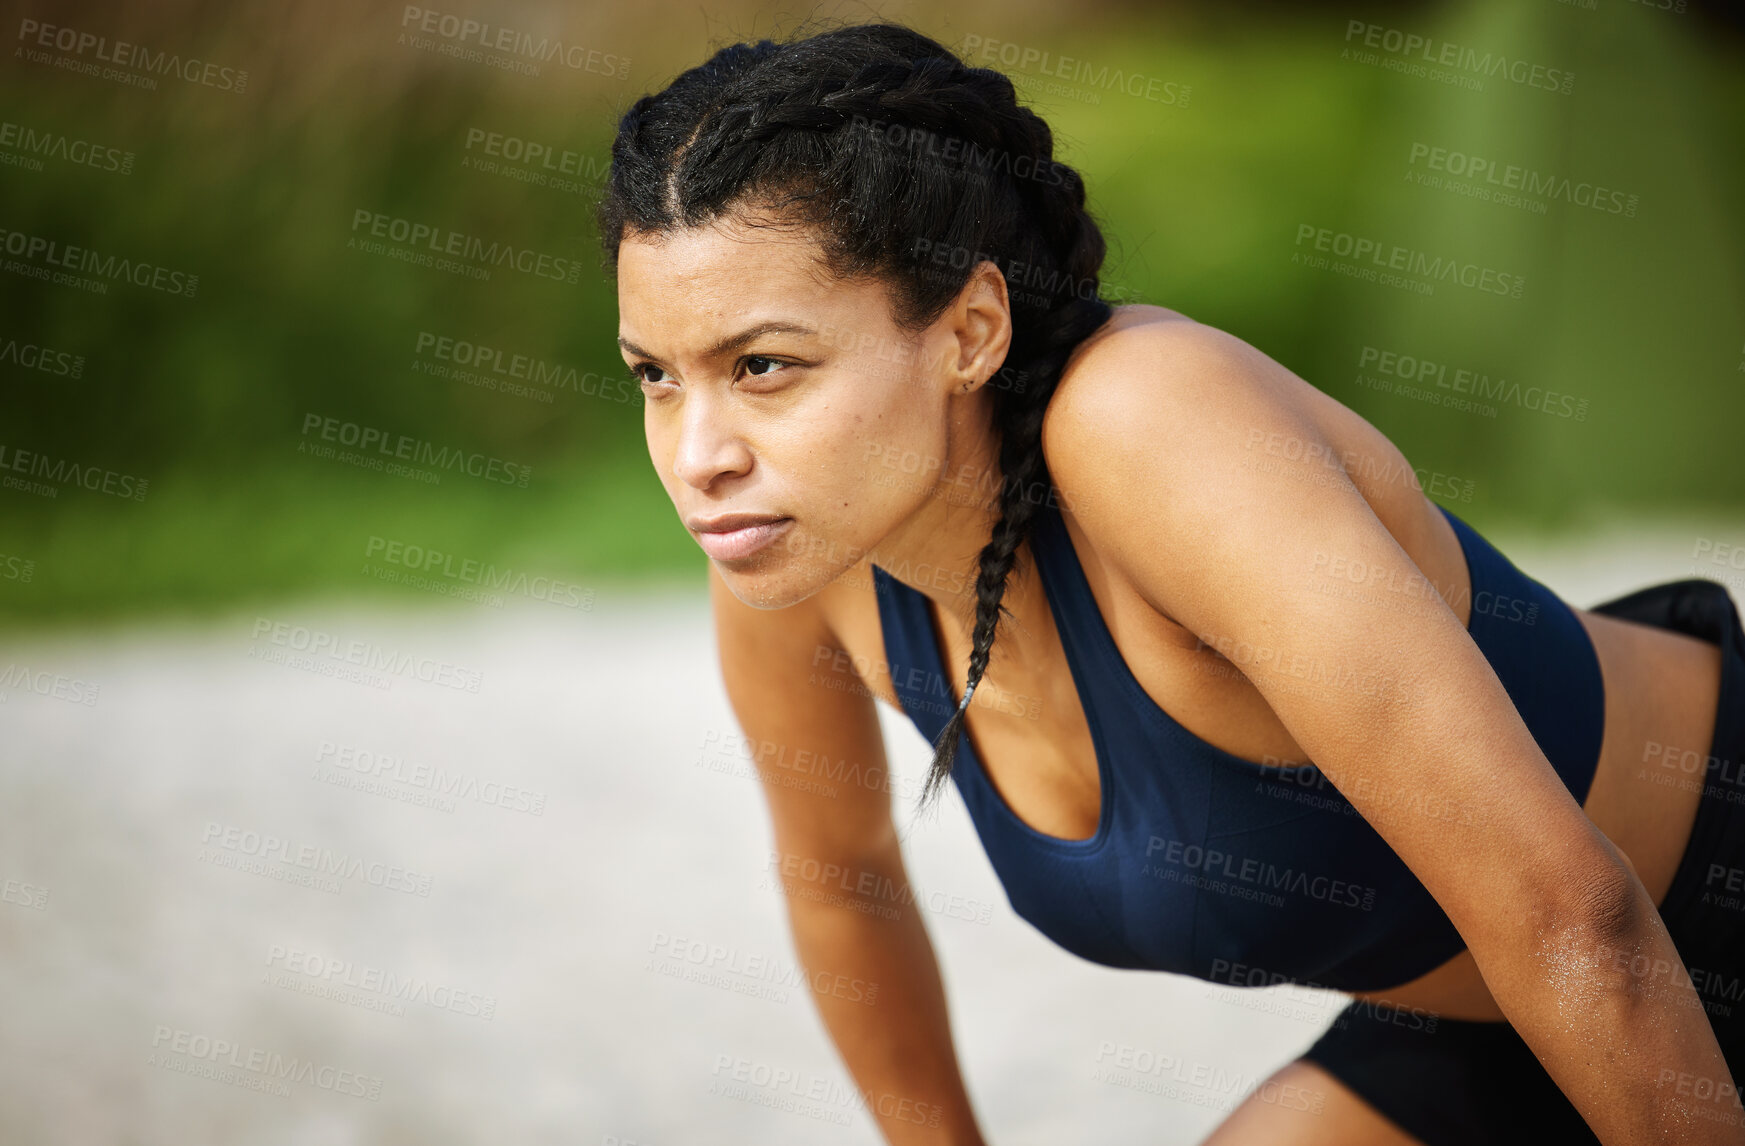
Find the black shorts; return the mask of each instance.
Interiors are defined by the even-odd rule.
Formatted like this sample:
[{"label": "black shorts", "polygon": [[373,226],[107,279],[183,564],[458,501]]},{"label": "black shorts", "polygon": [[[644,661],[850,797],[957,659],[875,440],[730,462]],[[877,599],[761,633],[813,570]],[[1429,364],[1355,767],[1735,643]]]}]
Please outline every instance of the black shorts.
[{"label": "black shorts", "polygon": [[[1745,635],[1736,606],[1722,585],[1708,580],[1687,580],[1651,587],[1595,607],[1592,611],[1687,633],[1722,647],[1723,661],[1715,729],[1706,760],[1678,747],[1643,763],[1645,781],[1704,785],[1691,837],[1659,912],[1695,985],[1735,1080],[1745,1078]],[[1594,1144],[1600,1142],[1509,1023],[1435,1019],[1433,1029],[1417,1014],[1355,1001],[1302,1057],[1319,1064],[1402,1129],[1429,1146],[1466,1146],[1470,1144]],[[1707,1096],[1692,1080],[1671,1079],[1668,1083]]]}]

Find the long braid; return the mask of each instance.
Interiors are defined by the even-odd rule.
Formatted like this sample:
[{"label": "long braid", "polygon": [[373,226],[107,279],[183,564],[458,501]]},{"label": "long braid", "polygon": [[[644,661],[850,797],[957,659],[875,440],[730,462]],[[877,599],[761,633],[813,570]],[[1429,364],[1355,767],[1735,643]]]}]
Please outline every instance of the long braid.
[{"label": "long braid", "polygon": [[[1037,185],[1037,216],[1053,228],[1059,267],[1067,274],[1069,300],[1036,321],[1021,346],[1015,338],[1011,358],[1021,354],[1026,377],[1037,382],[1033,391],[1027,384],[1015,400],[1002,402],[1005,392],[996,392],[995,427],[999,435],[999,513],[989,543],[980,551],[975,589],[976,614],[968,676],[962,700],[934,743],[934,756],[917,808],[923,812],[941,793],[954,764],[972,697],[988,666],[1001,617],[1011,615],[1001,604],[1020,545],[1030,537],[1044,494],[1053,489],[1040,439],[1047,409],[1064,367],[1078,343],[1108,319],[1112,309],[1098,298],[1080,298],[1086,281],[1094,285],[1107,248],[1100,232],[1085,214],[1085,187],[1076,172],[1070,172],[1059,185]],[[1032,153],[1052,159],[1052,137],[1044,121],[1032,115],[1024,126],[1038,134]]]},{"label": "long braid", "polygon": [[[1084,182],[1074,170],[1053,160],[1053,136],[1044,120],[1018,103],[1010,79],[995,70],[970,67],[940,44],[900,25],[842,27],[785,44],[764,41],[727,47],[656,94],[636,101],[621,121],[599,218],[608,264],[615,267],[619,242],[628,229],[656,233],[703,223],[748,204],[779,206],[782,216],[815,226],[833,271],[844,276],[872,272],[891,284],[898,324],[916,330],[934,321],[959,296],[974,267],[923,265],[916,253],[922,241],[992,257],[1009,279],[1013,329],[1005,364],[1025,385],[991,391],[1001,482],[992,534],[977,556],[972,652],[962,701],[937,738],[918,810],[935,800],[949,778],[971,700],[987,669],[1004,609],[1002,598],[1051,482],[1040,443],[1049,400],[1074,349],[1112,314],[1096,294],[1105,241],[1086,209]],[[934,154],[926,145],[942,139],[961,145]],[[1045,292],[1028,286],[1035,277],[1049,284]]]}]

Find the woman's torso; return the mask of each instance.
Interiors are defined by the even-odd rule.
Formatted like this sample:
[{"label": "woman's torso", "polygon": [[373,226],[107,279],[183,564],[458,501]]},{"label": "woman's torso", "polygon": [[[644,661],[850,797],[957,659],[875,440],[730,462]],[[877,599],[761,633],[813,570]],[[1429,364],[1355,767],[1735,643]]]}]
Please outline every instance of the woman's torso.
[{"label": "woman's torso", "polygon": [[[1720,651],[1694,637],[1574,609],[1592,644],[1604,685],[1604,726],[1598,763],[1582,808],[1627,857],[1657,905],[1664,898],[1689,836],[1702,786],[1655,781],[1669,752],[1707,752],[1719,688]],[[970,705],[965,726],[973,752],[1006,806],[1031,829],[1065,839],[1084,839],[1096,833],[1103,805],[1095,746],[1044,590],[1024,553],[1003,602],[1012,615],[1004,622],[980,690],[1033,699],[1026,705]],[[1216,652],[1155,609],[1108,564],[1065,506],[1059,511],[1098,611],[1130,673],[1154,703],[1199,740],[1245,760],[1281,765],[1307,759],[1255,687]],[[1316,390],[1310,397],[1322,430],[1373,511],[1465,625],[1474,599],[1460,539],[1415,482],[1385,476],[1412,473],[1391,443],[1364,420]],[[885,665],[885,641],[870,566],[861,566],[821,595],[839,643],[866,672],[867,688],[896,707],[901,704]],[[1468,951],[1428,973],[1389,990],[1356,992],[1359,997],[1466,1019],[1502,1019]],[[946,672],[960,695],[971,652],[969,632],[931,611]]]}]

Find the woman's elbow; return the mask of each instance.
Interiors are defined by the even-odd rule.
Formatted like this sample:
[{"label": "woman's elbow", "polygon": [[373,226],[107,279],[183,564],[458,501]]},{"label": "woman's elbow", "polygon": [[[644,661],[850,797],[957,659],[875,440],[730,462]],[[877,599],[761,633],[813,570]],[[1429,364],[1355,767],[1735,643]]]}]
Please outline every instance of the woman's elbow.
[{"label": "woman's elbow", "polygon": [[1541,897],[1527,942],[1515,948],[1526,955],[1538,973],[1573,987],[1572,979],[1584,970],[1604,980],[1621,971],[1627,976],[1634,957],[1647,949],[1650,930],[1659,922],[1655,906],[1627,858],[1613,846],[1609,856],[1597,857],[1557,882],[1555,890]]},{"label": "woman's elbow", "polygon": [[1593,941],[1608,947],[1633,945],[1656,913],[1655,907],[1629,861],[1619,850],[1612,848],[1615,860],[1593,864],[1578,877],[1572,880],[1558,914]]},{"label": "woman's elbow", "polygon": [[1481,925],[1484,931],[1470,946],[1486,982],[1504,1013],[1516,1022],[1542,1005],[1548,990],[1564,1007],[1580,997],[1592,1004],[1619,991],[1630,994],[1631,969],[1639,956],[1652,948],[1647,931],[1655,917],[1653,905],[1641,883],[1624,863],[1606,858],[1517,901],[1517,909],[1499,912],[1500,896]]}]

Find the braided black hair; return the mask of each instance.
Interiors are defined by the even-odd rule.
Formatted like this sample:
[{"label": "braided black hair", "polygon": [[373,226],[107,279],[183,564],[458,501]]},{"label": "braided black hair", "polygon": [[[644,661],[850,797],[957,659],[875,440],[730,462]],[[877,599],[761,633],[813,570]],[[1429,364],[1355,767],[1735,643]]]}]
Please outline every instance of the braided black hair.
[{"label": "braided black hair", "polygon": [[832,273],[844,278],[874,275],[889,283],[896,323],[910,331],[927,327],[957,298],[982,259],[993,261],[1006,278],[1014,328],[1002,375],[1020,383],[991,387],[1000,474],[997,521],[978,559],[973,647],[964,697],[938,738],[918,807],[924,810],[949,778],[969,702],[989,663],[1007,582],[1051,482],[1040,445],[1044,414],[1072,350],[1113,314],[1097,291],[1106,242],[1085,207],[1085,186],[1077,172],[1053,159],[1053,134],[1041,118],[1018,102],[1010,80],[997,71],[968,66],[943,45],[902,25],[868,24],[833,29],[792,41],[731,45],[678,77],[664,90],[637,100],[621,119],[598,221],[609,267],[615,270],[618,247],[627,230],[654,234],[698,225],[753,205],[816,231]]}]

